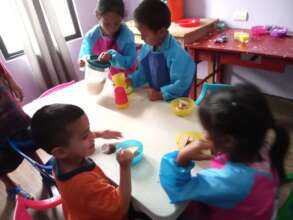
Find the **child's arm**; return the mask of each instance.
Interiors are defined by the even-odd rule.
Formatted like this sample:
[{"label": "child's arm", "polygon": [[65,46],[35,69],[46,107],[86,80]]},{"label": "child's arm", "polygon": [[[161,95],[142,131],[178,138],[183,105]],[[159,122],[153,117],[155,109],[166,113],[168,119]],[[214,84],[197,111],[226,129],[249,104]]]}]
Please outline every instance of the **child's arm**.
[{"label": "child's arm", "polygon": [[192,60],[184,50],[184,54],[180,51],[173,51],[171,52],[176,54],[176,55],[172,57],[170,57],[166,59],[170,59],[166,61],[170,63],[169,70],[170,68],[170,75],[171,83],[165,86],[161,87],[161,93],[163,97],[163,99],[167,101],[175,98],[182,97],[187,90],[190,89],[195,75],[196,70],[196,66]]},{"label": "child's arm", "polygon": [[194,176],[191,175],[191,170],[193,169],[195,162],[190,161],[184,166],[179,166],[176,161],[178,160],[178,151],[166,154],[162,159],[160,169],[160,183],[168,195],[172,203],[176,203],[188,201],[196,201],[222,208],[233,208],[247,197],[251,191],[254,181],[255,172],[251,171],[249,168],[245,169],[240,165],[233,166],[235,165],[226,164],[223,169],[206,169],[199,172]]},{"label": "child's arm", "polygon": [[21,101],[23,100],[23,92],[21,88],[17,83],[12,77],[2,64],[1,63],[0,75],[5,81],[7,84],[12,95],[13,95]]},{"label": "child's arm", "polygon": [[147,55],[150,51],[151,49],[149,45],[144,44],[142,47],[138,57],[138,67],[136,71],[128,76],[131,82],[131,86],[135,87],[139,87],[143,85],[147,82],[146,79],[143,67],[141,63],[142,61]]},{"label": "child's arm", "polygon": [[123,207],[122,206],[124,215],[125,214],[128,212],[131,196],[131,172],[130,168],[132,159],[133,159],[134,155],[133,153],[127,150],[123,150],[117,153],[117,159],[120,165],[120,183],[118,189],[120,193]]},{"label": "child's arm", "polygon": [[86,57],[91,55],[92,54],[92,50],[98,38],[100,37],[99,28],[98,26],[95,26],[85,35],[82,41],[82,42],[79,55],[79,61],[80,67],[84,67],[86,62]]},{"label": "child's arm", "polygon": [[122,69],[128,69],[134,64],[136,57],[136,50],[134,42],[133,42],[125,44],[123,49],[122,54],[113,49],[107,51],[107,53],[111,55],[111,57],[109,60],[109,61],[113,67],[119,68]]},{"label": "child's arm", "polygon": [[212,155],[208,155],[204,153],[205,150],[209,150],[212,151],[213,147],[211,142],[206,140],[200,140],[192,142],[186,146],[179,152],[177,157],[176,160],[177,165],[182,166],[186,166],[189,162],[190,161],[195,160],[193,161],[200,160],[209,160],[213,158],[213,156]]},{"label": "child's arm", "polygon": [[95,138],[113,139],[118,139],[122,137],[122,136],[121,132],[108,130],[106,130],[99,132],[97,131],[93,132],[95,136]]}]

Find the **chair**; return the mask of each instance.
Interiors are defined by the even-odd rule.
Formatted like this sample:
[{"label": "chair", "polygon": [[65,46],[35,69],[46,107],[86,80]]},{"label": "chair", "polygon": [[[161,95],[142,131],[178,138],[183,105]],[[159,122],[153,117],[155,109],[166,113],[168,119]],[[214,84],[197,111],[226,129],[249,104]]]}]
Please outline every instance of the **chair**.
[{"label": "chair", "polygon": [[75,83],[75,80],[72,80],[72,81],[64,83],[57,85],[56,86],[51,88],[47,90],[38,97],[39,98],[41,98],[57,91],[67,87]]},{"label": "chair", "polygon": [[201,102],[206,96],[209,91],[211,92],[216,91],[223,88],[232,87],[232,85],[224,84],[218,84],[204,83],[202,87],[202,88],[201,92],[199,96],[195,101],[195,105],[199,106]]},{"label": "chair", "polygon": [[16,220],[33,220],[32,216],[31,215],[27,210],[29,208],[36,210],[46,210],[52,208],[54,208],[60,204],[61,204],[61,199],[60,195],[48,199],[42,200],[30,200],[23,197],[19,195],[17,195],[16,200],[16,204],[14,212],[14,216],[13,219]]},{"label": "chair", "polygon": [[[53,167],[52,165],[53,157],[50,158],[45,165],[40,164],[21,151],[18,146],[19,143],[15,142],[17,141],[8,140],[8,142],[12,149],[15,151],[31,164],[40,174],[42,176],[42,180],[44,185],[47,189],[50,196],[54,196],[53,195],[51,188],[52,185],[55,185],[55,180],[52,174]],[[27,146],[31,145],[33,144],[31,140],[29,140],[25,143],[23,140],[21,143]]]},{"label": "chair", "polygon": [[[282,207],[279,208],[277,212],[277,216],[275,220],[286,220],[293,219],[293,190],[292,188],[287,198]],[[291,174],[288,174],[286,180],[285,179],[285,184],[292,183],[293,181],[293,173],[289,173]]]}]

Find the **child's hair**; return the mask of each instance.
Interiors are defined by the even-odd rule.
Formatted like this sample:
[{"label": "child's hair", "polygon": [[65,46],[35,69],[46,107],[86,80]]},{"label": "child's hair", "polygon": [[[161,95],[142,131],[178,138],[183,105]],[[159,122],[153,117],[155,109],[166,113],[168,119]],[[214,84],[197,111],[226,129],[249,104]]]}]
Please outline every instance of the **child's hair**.
[{"label": "child's hair", "polygon": [[[234,162],[239,162],[250,163],[262,159],[259,153],[265,142],[265,139],[269,129],[273,129],[276,135],[275,140],[270,149],[270,158],[272,167],[277,171],[281,180],[285,177],[284,164],[285,156],[288,150],[289,138],[287,131],[277,125],[264,95],[255,86],[248,84],[242,84],[224,89],[210,94],[204,101],[200,107],[199,112],[199,117],[204,128],[212,135],[214,140],[216,140],[224,135],[231,135],[235,140],[235,146],[228,153],[229,159]],[[214,142],[215,146],[217,147],[217,141]]]},{"label": "child's hair", "polygon": [[112,12],[117,14],[122,17],[124,17],[125,13],[125,8],[123,0],[99,0],[96,9],[96,14],[102,16],[109,12]]},{"label": "child's hair", "polygon": [[52,153],[51,152],[53,148],[59,146],[63,146],[67,144],[71,134],[68,130],[68,125],[78,119],[85,114],[83,110],[76,106],[68,104],[53,104],[45,106],[40,109],[33,115],[31,125],[31,129],[32,137],[37,146],[41,147],[43,149],[48,153]]},{"label": "child's hair", "polygon": [[168,29],[171,23],[171,15],[169,10],[166,4],[159,0],[143,0],[139,6],[135,9],[134,14],[134,18],[137,23],[141,24],[146,26],[153,31],[157,31],[161,29],[162,28],[166,28]]}]

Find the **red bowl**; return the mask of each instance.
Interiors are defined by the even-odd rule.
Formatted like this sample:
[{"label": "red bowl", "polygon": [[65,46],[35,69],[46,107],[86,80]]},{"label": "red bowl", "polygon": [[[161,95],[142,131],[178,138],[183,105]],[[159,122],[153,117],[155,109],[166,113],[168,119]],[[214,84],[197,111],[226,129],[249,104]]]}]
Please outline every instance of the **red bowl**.
[{"label": "red bowl", "polygon": [[185,27],[196,27],[200,25],[200,18],[183,18],[185,19],[180,19],[175,22],[176,23],[180,26]]}]

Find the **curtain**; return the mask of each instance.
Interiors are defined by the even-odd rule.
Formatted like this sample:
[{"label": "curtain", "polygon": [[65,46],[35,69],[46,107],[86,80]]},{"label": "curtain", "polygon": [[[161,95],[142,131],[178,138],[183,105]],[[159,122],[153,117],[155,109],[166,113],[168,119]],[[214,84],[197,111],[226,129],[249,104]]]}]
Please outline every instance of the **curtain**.
[{"label": "curtain", "polygon": [[73,80],[78,80],[65,39],[61,32],[56,15],[55,15],[53,7],[50,0],[14,0],[20,15],[20,20],[22,21],[26,36],[23,36],[24,42],[24,50],[32,69],[32,71],[34,78],[43,91],[55,85]]}]

